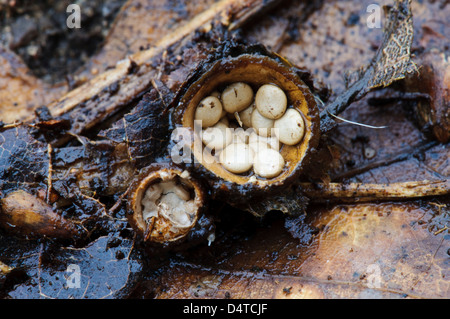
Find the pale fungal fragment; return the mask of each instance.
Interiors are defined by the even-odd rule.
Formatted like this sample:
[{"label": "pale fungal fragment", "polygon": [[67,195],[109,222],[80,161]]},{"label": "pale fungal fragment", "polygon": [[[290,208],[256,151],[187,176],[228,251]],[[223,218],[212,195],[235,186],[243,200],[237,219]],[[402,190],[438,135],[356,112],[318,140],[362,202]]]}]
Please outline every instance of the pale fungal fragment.
[{"label": "pale fungal fragment", "polygon": [[274,122],[275,133],[281,143],[289,145],[294,145],[299,143],[302,139],[304,135],[305,130],[303,117],[301,115],[297,110],[293,109],[288,109],[282,117]]},{"label": "pale fungal fragment", "polygon": [[372,159],[376,154],[376,150],[370,147],[365,147],[364,150],[364,156],[368,159]]},{"label": "pale fungal fragment", "polygon": [[247,144],[241,143],[234,143],[229,145],[221,152],[219,157],[220,161],[224,168],[233,173],[244,173],[251,169],[253,165],[254,152],[252,150]]},{"label": "pale fungal fragment", "polygon": [[207,238],[208,244],[208,246],[212,246],[211,245],[215,240],[215,233],[210,233],[212,234],[209,234]]},{"label": "pale fungal fragment", "polygon": [[253,91],[251,87],[247,84],[242,82],[236,82],[226,87],[224,91],[222,92],[221,97],[224,109],[229,113],[233,113],[242,111],[246,108],[252,103],[253,99]]},{"label": "pale fungal fragment", "polygon": [[[143,208],[142,213],[142,217],[145,222],[149,222],[150,218],[154,217],[155,219],[158,215],[158,207],[155,203],[155,201],[152,201],[150,200],[146,197],[144,197],[142,201]],[[159,198],[158,196],[157,200]]]},{"label": "pale fungal fragment", "polygon": [[185,170],[181,173],[180,177],[185,179],[189,179],[190,178],[190,174],[189,171]]},{"label": "pale fungal fragment", "polygon": [[145,241],[164,243],[175,241],[186,236],[195,224],[198,218],[204,203],[204,192],[200,185],[194,180],[190,178],[189,174],[185,171],[167,167],[164,165],[154,164],[143,170],[131,187],[129,197],[129,208],[134,214],[128,215],[128,220],[133,228],[142,236]]},{"label": "pale fungal fragment", "polygon": [[252,127],[256,130],[259,135],[264,137],[271,136],[271,130],[274,126],[274,121],[275,120],[264,117],[258,110],[259,109],[255,109],[252,113],[251,118],[252,123]]},{"label": "pale fungal fragment", "polygon": [[256,177],[256,175],[255,177],[254,175],[250,177],[248,181],[248,183],[257,183],[258,181]]},{"label": "pale fungal fragment", "polygon": [[172,219],[182,226],[186,224],[187,217],[185,212],[192,211],[188,209],[193,202],[194,201],[190,201],[191,197],[190,193],[182,186],[177,184],[172,180],[168,181],[162,182],[151,185],[148,187],[142,200],[143,209],[142,214],[144,221],[148,222],[151,217],[157,217],[161,214],[170,219]]},{"label": "pale fungal fragment", "polygon": [[234,116],[240,127],[243,127],[243,123],[241,119],[240,118],[239,112],[235,112],[234,115]]},{"label": "pale fungal fragment", "polygon": [[222,123],[217,123],[217,124],[202,131],[202,140],[206,147],[215,150],[220,150],[224,148],[231,143],[233,138],[231,129],[226,125]]},{"label": "pale fungal fragment", "polygon": [[187,201],[191,198],[191,196],[189,192],[182,186],[181,185],[177,185],[172,179],[171,181],[161,182],[160,185],[162,188],[162,193],[165,194],[172,192],[181,199]]},{"label": "pale fungal fragment", "polygon": [[212,126],[216,124],[221,118],[222,113],[223,109],[222,104],[218,98],[213,96],[209,96],[201,100],[195,111],[195,115],[194,119],[201,122],[203,128]]},{"label": "pale fungal fragment", "polygon": [[193,200],[186,200],[178,196],[179,195],[175,192],[169,192],[161,197],[158,204],[159,214],[167,219],[172,222],[173,225],[179,227],[187,227],[191,225],[193,216],[189,212],[196,211],[197,207]]},{"label": "pale fungal fragment", "polygon": [[152,217],[157,217],[158,213],[158,208],[156,204],[155,204],[157,200],[161,197],[162,191],[162,187],[158,184],[154,184],[149,186],[145,192],[145,194],[142,199],[141,203],[143,207],[142,214],[144,221],[148,220]]},{"label": "pale fungal fragment", "polygon": [[145,193],[145,197],[142,199],[147,200],[150,202],[154,202],[160,197],[163,190],[160,184],[153,184],[148,187]]},{"label": "pale fungal fragment", "polygon": [[283,158],[280,153],[276,151],[269,148],[264,149],[260,150],[256,154],[254,158],[254,171],[258,176],[266,178],[270,178],[278,176],[282,171],[285,165],[285,162]]},{"label": "pale fungal fragment", "polygon": [[194,214],[198,209],[193,198],[192,199],[189,191],[184,188],[184,186],[177,184],[172,180],[170,180],[150,185],[146,190],[141,202],[142,208],[142,217],[145,223],[151,223],[153,218],[158,218],[162,217],[170,221],[173,227],[187,227],[191,225]]},{"label": "pale fungal fragment", "polygon": [[255,99],[255,103],[256,107],[262,116],[271,119],[278,119],[283,116],[286,110],[287,104],[287,98],[284,92],[278,87],[274,85],[270,84],[265,84],[259,88],[256,94]]}]

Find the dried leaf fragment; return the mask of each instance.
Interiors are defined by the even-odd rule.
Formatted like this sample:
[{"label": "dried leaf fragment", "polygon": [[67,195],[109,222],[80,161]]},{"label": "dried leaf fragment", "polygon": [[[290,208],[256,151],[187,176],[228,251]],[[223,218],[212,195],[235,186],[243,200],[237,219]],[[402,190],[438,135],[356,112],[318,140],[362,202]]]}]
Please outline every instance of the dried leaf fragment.
[{"label": "dried leaf fragment", "polygon": [[352,102],[360,99],[367,93],[375,88],[382,86],[387,86],[397,80],[404,78],[407,73],[412,73],[415,69],[415,65],[411,60],[410,54],[413,36],[412,14],[410,8],[411,0],[397,0],[388,15],[388,22],[384,31],[384,39],[374,58],[371,63],[354,83],[321,112],[321,131],[329,131],[336,125],[334,117],[346,109]]},{"label": "dried leaf fragment", "polygon": [[52,207],[40,199],[22,190],[18,190],[1,199],[0,202],[2,208],[0,212],[0,225],[5,228],[10,229],[17,235],[22,235],[28,238],[45,236],[59,238],[71,238],[79,236],[79,232],[72,223],[53,211]]},{"label": "dried leaf fragment", "polygon": [[412,73],[416,70],[416,66],[411,60],[411,46],[413,38],[413,33],[412,14],[410,6],[411,0],[406,1],[396,1],[396,5],[390,10],[387,20],[387,24],[384,31],[386,35],[378,53],[375,58],[373,76],[368,83],[368,88],[372,89],[381,86],[387,87],[393,82],[404,78],[407,73]]}]

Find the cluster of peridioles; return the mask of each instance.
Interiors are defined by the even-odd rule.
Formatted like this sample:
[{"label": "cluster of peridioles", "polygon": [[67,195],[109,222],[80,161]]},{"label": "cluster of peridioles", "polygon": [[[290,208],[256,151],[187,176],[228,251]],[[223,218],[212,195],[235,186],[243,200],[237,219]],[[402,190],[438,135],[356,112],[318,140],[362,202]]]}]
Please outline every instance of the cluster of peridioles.
[{"label": "cluster of peridioles", "polygon": [[276,85],[266,84],[260,86],[255,95],[251,86],[243,82],[236,82],[227,86],[222,92],[214,91],[200,101],[195,111],[195,121],[201,121],[202,129],[202,140],[205,147],[213,151],[218,161],[224,168],[233,173],[238,174],[246,173],[252,169],[257,176],[265,178],[272,178],[278,176],[283,170],[286,163],[280,152],[283,145],[296,145],[302,141],[305,130],[305,124],[302,116],[299,111],[294,108],[288,107],[288,100],[284,91]]}]

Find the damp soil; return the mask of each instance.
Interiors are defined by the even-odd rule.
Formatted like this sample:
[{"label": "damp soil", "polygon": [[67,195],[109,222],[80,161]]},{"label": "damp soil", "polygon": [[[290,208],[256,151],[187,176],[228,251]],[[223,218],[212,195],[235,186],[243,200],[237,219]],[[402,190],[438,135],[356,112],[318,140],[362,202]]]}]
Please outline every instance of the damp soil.
[{"label": "damp soil", "polygon": [[35,76],[49,83],[55,83],[67,80],[98,51],[101,47],[116,16],[125,0],[103,1],[105,0],[78,1],[80,12],[80,28],[69,28],[67,22],[73,11],[66,12],[68,7],[74,1],[60,1],[50,0],[40,1],[21,0],[17,1],[0,1],[0,40],[2,44],[10,49],[20,56]]}]

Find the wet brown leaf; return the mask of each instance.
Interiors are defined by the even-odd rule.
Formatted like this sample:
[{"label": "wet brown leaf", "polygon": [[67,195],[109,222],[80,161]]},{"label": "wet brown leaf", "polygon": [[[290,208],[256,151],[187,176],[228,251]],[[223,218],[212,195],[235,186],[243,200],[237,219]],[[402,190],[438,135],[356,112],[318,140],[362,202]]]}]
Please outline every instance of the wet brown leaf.
[{"label": "wet brown leaf", "polygon": [[[427,204],[413,202],[408,204],[394,203],[350,205],[340,205],[330,208],[318,208],[310,211],[310,223],[320,231],[307,246],[291,238],[280,221],[265,228],[258,229],[241,243],[231,243],[222,254],[208,261],[191,259],[173,265],[158,279],[165,290],[158,293],[156,298],[194,298],[198,297],[213,298],[361,298],[447,298],[450,290],[448,259],[448,251],[450,247],[446,228],[438,220],[449,220],[449,207],[444,203],[439,209],[431,202]],[[223,248],[220,244],[210,250],[212,255]],[[206,259],[211,256],[201,256]]]},{"label": "wet brown leaf", "polygon": [[[129,278],[132,260],[128,259],[130,241],[110,252],[103,237],[83,249],[49,254],[55,263],[71,256],[83,260],[87,276],[96,284],[84,295],[80,292],[76,297],[92,297],[119,296],[118,291],[128,284],[135,288],[126,291],[131,297],[168,298],[450,298],[450,243],[449,239],[450,202],[447,196],[413,201],[348,204],[324,204],[309,207],[304,223],[275,215],[261,222],[248,217],[240,221],[241,215],[226,207],[222,213],[238,220],[233,227],[219,225],[216,239],[211,246],[201,246],[170,256],[138,256],[150,264],[139,274],[139,284]],[[332,89],[331,99],[346,89],[346,75],[356,73],[360,67],[368,64],[381,44],[382,29],[368,29],[366,8],[372,1],[337,1],[327,0],[312,5],[301,1],[273,10],[243,30],[245,37],[267,45],[296,64],[312,71],[316,78]],[[448,179],[450,175],[449,164],[450,152],[448,144],[438,144],[422,132],[411,118],[412,102],[399,100],[375,107],[369,104],[370,95],[347,109],[342,116],[350,120],[389,128],[376,130],[341,123],[329,136],[341,156],[331,171],[331,177],[337,181],[384,183]],[[148,48],[175,27],[184,25],[191,17],[207,8],[210,2],[202,0],[198,6],[189,3],[179,11],[165,2],[145,1],[127,1],[103,48],[79,73],[80,78],[91,78],[142,46]],[[418,61],[429,50],[448,57],[448,47],[442,46],[442,28],[446,25],[449,5],[443,1],[413,2],[414,28],[415,33],[413,49]],[[16,70],[14,82],[6,71],[0,79],[5,89],[0,95],[3,115],[2,120],[13,118],[14,108],[8,107],[20,91],[20,114],[25,114],[39,104],[47,104],[56,98],[51,94],[36,99],[33,94],[54,91],[28,75],[22,64],[15,68],[9,57],[0,63],[7,69]],[[61,272],[52,276],[52,268],[40,268],[38,248],[32,247],[3,262],[29,266],[31,279],[6,293],[12,297],[58,296],[60,285],[49,291],[39,291],[36,284],[63,278]],[[111,260],[113,269],[122,271],[110,291],[98,283],[105,278],[95,270]],[[125,247],[125,259],[110,255]],[[148,23],[149,14],[160,18]],[[23,183],[37,183],[28,176]],[[391,5],[391,1],[383,1],[380,5]],[[388,94],[387,89],[376,93]],[[0,58],[6,56],[2,50]],[[28,287],[34,287],[29,294]]]},{"label": "wet brown leaf", "polygon": [[16,120],[21,120],[26,118],[33,114],[35,109],[42,105],[48,104],[56,98],[63,94],[66,89],[65,85],[60,85],[53,87],[49,85],[29,74],[30,70],[16,54],[0,44],[0,120],[6,123],[10,123]]}]

